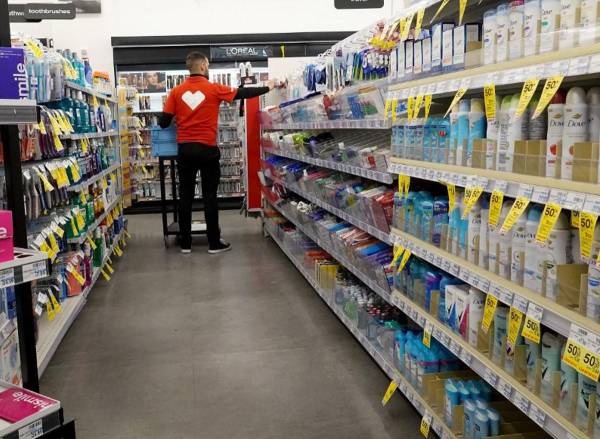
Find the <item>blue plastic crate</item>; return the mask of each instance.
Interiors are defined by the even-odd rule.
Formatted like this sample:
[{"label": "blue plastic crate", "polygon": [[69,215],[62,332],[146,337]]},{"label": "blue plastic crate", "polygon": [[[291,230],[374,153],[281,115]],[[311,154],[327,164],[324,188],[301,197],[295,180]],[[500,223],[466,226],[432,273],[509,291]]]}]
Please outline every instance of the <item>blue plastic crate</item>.
[{"label": "blue plastic crate", "polygon": [[178,149],[176,137],[176,129],[175,125],[172,125],[165,129],[158,127],[151,127],[151,136],[152,156],[154,157],[169,156],[177,156],[178,152]]}]

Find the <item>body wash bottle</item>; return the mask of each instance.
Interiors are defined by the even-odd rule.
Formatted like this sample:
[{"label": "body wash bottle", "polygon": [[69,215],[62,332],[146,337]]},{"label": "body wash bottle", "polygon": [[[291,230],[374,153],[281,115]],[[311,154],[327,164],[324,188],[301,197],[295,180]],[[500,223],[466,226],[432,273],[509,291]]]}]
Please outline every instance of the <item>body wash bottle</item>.
[{"label": "body wash bottle", "polygon": [[579,22],[579,13],[581,4],[581,0],[561,0],[560,28],[559,35],[559,50],[562,50],[572,48],[578,45],[579,28],[578,30]]}]

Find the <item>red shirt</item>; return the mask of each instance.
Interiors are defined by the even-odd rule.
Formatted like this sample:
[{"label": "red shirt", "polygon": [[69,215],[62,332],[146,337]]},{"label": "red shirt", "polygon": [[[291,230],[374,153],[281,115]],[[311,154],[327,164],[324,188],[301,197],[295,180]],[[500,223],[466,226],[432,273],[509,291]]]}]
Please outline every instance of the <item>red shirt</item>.
[{"label": "red shirt", "polygon": [[224,85],[212,83],[202,76],[194,76],[188,78],[184,83],[174,88],[169,95],[164,107],[164,113],[174,114],[177,127],[177,143],[184,143],[197,142],[212,146],[217,144],[218,121],[220,105],[222,101],[232,102],[238,90]]}]

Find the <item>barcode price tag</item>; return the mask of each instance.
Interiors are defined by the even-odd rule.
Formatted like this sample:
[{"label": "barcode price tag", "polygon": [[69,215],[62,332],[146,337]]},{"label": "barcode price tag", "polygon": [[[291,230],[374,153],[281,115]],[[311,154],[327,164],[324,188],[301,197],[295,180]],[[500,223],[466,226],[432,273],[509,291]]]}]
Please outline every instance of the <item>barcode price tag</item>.
[{"label": "barcode price tag", "polygon": [[464,281],[465,283],[470,284],[471,282],[472,277],[472,273],[467,269],[464,268],[460,270],[460,279]]},{"label": "barcode price tag", "polygon": [[440,328],[435,328],[433,331],[433,335],[435,339],[439,340],[443,340],[444,335]]},{"label": "barcode price tag", "polygon": [[524,298],[520,296],[515,294],[513,298],[512,307],[515,308],[524,314],[527,313],[528,307],[528,301]]},{"label": "barcode price tag", "polygon": [[529,407],[530,403],[529,399],[517,391],[515,391],[513,396],[512,399],[513,403],[523,412],[526,414],[530,413],[529,412]]},{"label": "barcode price tag", "polygon": [[584,342],[585,342],[585,336],[587,332],[575,324],[571,324],[570,332],[563,355],[562,360],[566,363],[575,369],[577,369],[579,364]]},{"label": "barcode price tag", "polygon": [[19,439],[32,439],[40,437],[44,435],[43,427],[43,423],[42,419],[40,419],[18,430]]},{"label": "barcode price tag", "polygon": [[449,347],[451,352],[457,356],[461,355],[460,354],[460,350],[461,348],[458,342],[454,340],[452,340]]},{"label": "barcode price tag", "polygon": [[471,353],[466,350],[468,349],[462,349],[460,353],[460,359],[462,360],[465,365],[470,366],[472,361],[473,356],[472,355]]},{"label": "barcode price tag", "polygon": [[596,215],[600,215],[600,196],[589,195],[585,198],[585,202],[582,210]]},{"label": "barcode price tag", "polygon": [[497,384],[497,388],[500,393],[508,399],[510,400],[513,389],[511,385],[507,382],[501,379],[499,379]]},{"label": "barcode price tag", "polygon": [[529,412],[529,417],[533,419],[536,424],[543,428],[544,428],[546,417],[546,413],[542,411],[542,409],[536,405],[532,403],[530,403]]},{"label": "barcode price tag", "polygon": [[543,314],[543,308],[536,304],[532,302],[528,304],[525,321],[523,326],[522,335],[526,338],[534,342],[539,344],[541,336],[541,322]]},{"label": "barcode price tag", "polygon": [[544,204],[548,202],[549,198],[551,198],[550,194],[550,190],[548,188],[540,187],[535,187],[533,192],[532,195],[531,200],[536,203]]},{"label": "barcode price tag", "polygon": [[581,211],[583,208],[586,199],[586,195],[582,193],[574,192],[568,192],[566,198],[564,202],[564,208],[571,210]]},{"label": "barcode price tag", "polygon": [[486,370],[484,374],[484,378],[491,386],[495,387],[499,379],[497,374],[495,373],[490,369],[486,369]]},{"label": "barcode price tag", "polygon": [[589,68],[590,62],[590,56],[583,56],[581,57],[574,58],[570,60],[568,70],[568,76],[574,76],[587,74]]},{"label": "barcode price tag", "polygon": [[5,270],[0,271],[0,288],[6,288],[15,285],[15,275],[13,267]]}]

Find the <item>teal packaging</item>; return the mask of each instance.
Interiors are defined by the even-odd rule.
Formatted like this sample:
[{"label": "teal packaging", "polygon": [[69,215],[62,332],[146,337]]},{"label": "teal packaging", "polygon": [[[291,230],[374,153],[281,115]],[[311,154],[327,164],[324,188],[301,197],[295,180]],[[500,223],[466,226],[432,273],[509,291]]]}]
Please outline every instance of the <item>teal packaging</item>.
[{"label": "teal packaging", "polygon": [[466,165],[466,153],[469,136],[469,122],[470,100],[461,100],[458,105],[457,133],[456,144],[456,165],[463,166],[461,165]]},{"label": "teal packaging", "polygon": [[452,413],[454,407],[460,404],[460,398],[458,390],[453,380],[452,379],[448,379],[445,384],[445,416],[446,424],[450,427],[452,427]]},{"label": "teal packaging", "polygon": [[499,306],[496,311],[494,318],[494,336],[493,357],[493,361],[499,365],[501,359],[504,354],[503,349],[503,340],[507,334],[507,321],[509,308],[503,306]]},{"label": "teal packaging", "polygon": [[492,408],[488,408],[487,413],[489,421],[489,435],[494,437],[500,435],[500,415],[498,411]]},{"label": "teal packaging", "polygon": [[467,400],[464,404],[464,439],[473,439],[473,429],[476,407],[475,401],[471,400]]},{"label": "teal packaging", "polygon": [[488,414],[487,415],[487,410],[476,410],[473,423],[473,432],[472,439],[482,439],[490,435],[490,426]]}]

